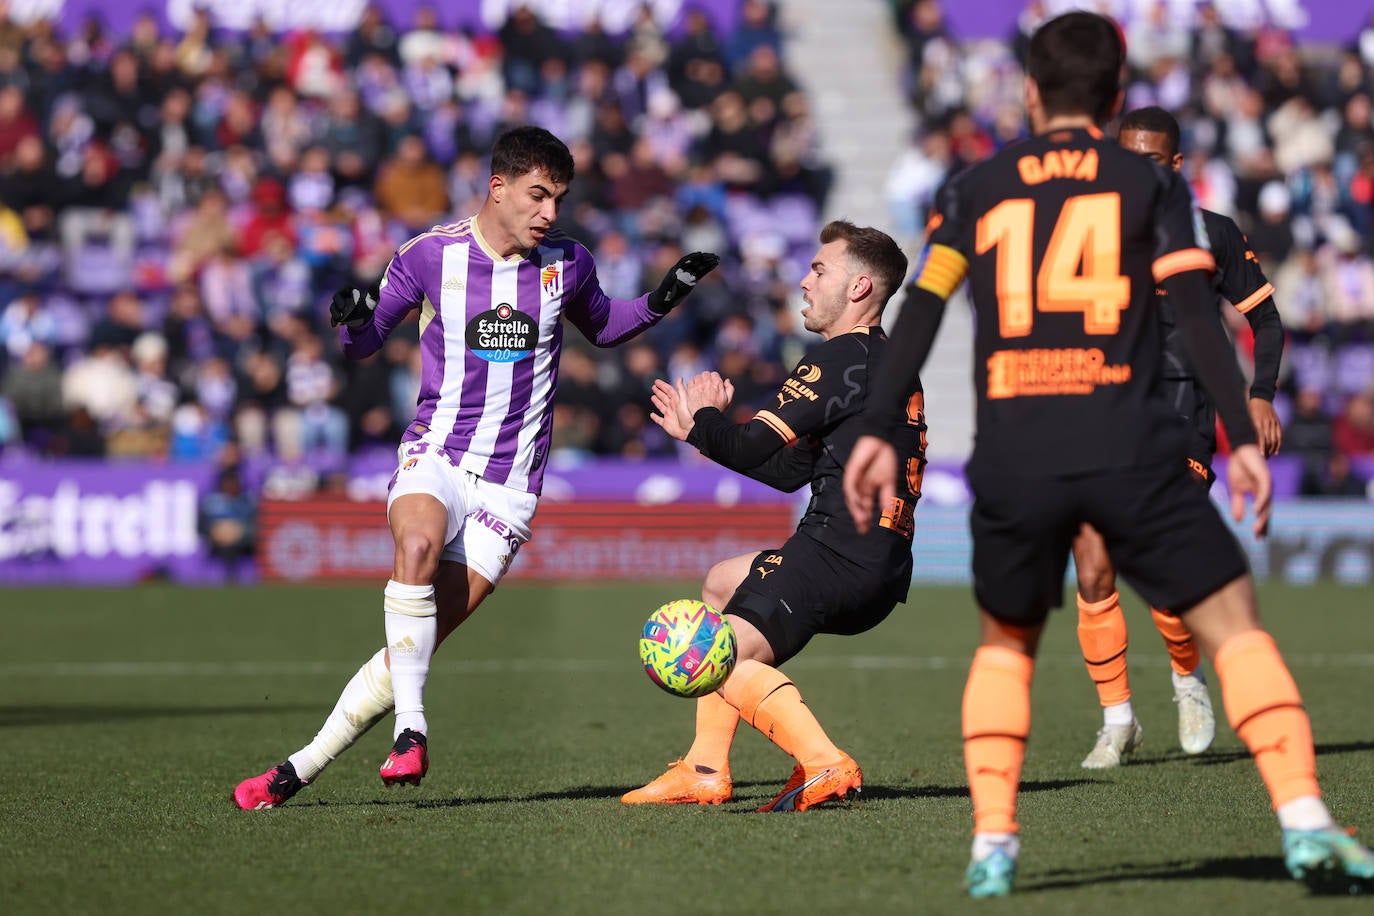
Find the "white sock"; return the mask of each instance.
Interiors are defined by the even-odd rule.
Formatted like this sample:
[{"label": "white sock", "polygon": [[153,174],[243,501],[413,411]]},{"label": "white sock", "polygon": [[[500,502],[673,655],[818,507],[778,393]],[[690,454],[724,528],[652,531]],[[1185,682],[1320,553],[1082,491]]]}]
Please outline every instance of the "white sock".
[{"label": "white sock", "polygon": [[347,683],[336,704],[312,742],[288,757],[300,779],[308,782],[313,779],[341,753],[353,744],[390,710],[394,703],[390,675],[386,666],[386,650],[382,649],[370,658]]},{"label": "white sock", "polygon": [[1015,859],[1019,857],[1019,835],[1012,833],[975,833],[972,848],[971,859],[975,862],[979,862],[985,859],[995,851],[1001,850],[1007,854],[1010,858]]},{"label": "white sock", "polygon": [[1122,703],[1103,708],[1104,726],[1119,726],[1130,725],[1135,719],[1131,702],[1128,700]]},{"label": "white sock", "polygon": [[1176,691],[1189,687],[1201,685],[1205,686],[1207,682],[1205,676],[1204,669],[1200,666],[1192,672],[1186,675],[1181,675],[1171,669],[1171,676],[1173,685]]},{"label": "white sock", "polygon": [[1292,800],[1278,807],[1276,811],[1281,827],[1286,830],[1318,830],[1336,827],[1335,822],[1321,797],[1317,796],[1304,796]]},{"label": "white sock", "polygon": [[406,728],[427,734],[427,725],[424,715],[423,694],[430,663],[437,640],[437,612],[432,585],[406,585],[390,579],[385,590],[385,626],[396,712],[394,736],[398,737]]}]

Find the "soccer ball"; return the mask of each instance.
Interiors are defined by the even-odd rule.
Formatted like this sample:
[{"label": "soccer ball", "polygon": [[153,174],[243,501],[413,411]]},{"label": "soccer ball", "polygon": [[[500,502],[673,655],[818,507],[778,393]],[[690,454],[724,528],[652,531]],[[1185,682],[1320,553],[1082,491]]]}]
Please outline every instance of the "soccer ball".
[{"label": "soccer ball", "polygon": [[729,622],[717,611],[699,600],[679,599],[660,606],[649,618],[642,631],[639,647],[646,674],[659,687],[673,695],[690,698],[699,697],[716,690],[723,684],[735,666],[737,646],[736,636]]}]

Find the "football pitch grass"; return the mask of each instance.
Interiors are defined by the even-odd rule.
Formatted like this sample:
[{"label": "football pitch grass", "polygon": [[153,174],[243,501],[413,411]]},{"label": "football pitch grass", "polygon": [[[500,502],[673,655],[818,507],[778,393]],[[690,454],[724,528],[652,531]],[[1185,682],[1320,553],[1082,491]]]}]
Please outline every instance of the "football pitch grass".
[{"label": "football pitch grass", "polygon": [[[732,757],[736,799],[722,807],[626,807],[618,796],[656,775],[690,744],[694,704],[657,691],[637,666],[636,633],[654,605],[694,593],[691,585],[504,587],[438,654],[428,687],[431,770],[422,787],[383,788],[376,773],[392,737],[387,719],[286,807],[242,813],[229,800],[235,783],[283,759],[312,736],[349,675],[381,644],[379,588],[0,590],[0,913],[32,913],[781,913],[1225,913],[1369,912],[1370,901],[1311,898],[1282,871],[1277,827],[1248,754],[1224,722],[1212,751],[1193,759],[1179,752],[1166,655],[1140,600],[1127,597],[1133,688],[1147,740],[1133,762],[1113,772],[1080,769],[1100,722],[1095,694],[1078,658],[1072,615],[1060,611],[1050,622],[1034,687],[1034,726],[1021,795],[1023,850],[1018,895],[1010,902],[968,901],[959,892],[971,828],[959,733],[960,698],[976,629],[967,588],[920,588],[879,629],[855,638],[820,637],[787,669],[830,734],[865,770],[862,801],[793,814],[754,814],[790,776],[791,760],[743,724]],[[1374,837],[1374,611],[1368,589],[1264,587],[1263,616],[1287,655],[1314,721],[1320,773],[1336,818]]]}]

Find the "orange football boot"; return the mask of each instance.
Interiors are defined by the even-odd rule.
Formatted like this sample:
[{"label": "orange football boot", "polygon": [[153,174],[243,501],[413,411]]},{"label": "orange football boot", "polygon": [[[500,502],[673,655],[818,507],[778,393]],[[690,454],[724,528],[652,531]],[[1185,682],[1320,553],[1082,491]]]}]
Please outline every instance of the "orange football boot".
[{"label": "orange football boot", "polygon": [[631,791],[622,796],[621,801],[627,804],[683,804],[718,805],[730,800],[732,793],[732,782],[728,771],[704,772],[680,758],[671,764],[666,772],[645,786]]},{"label": "orange football boot", "polygon": [[834,763],[818,767],[805,768],[800,763],[796,766],[792,775],[780,794],[767,804],[757,809],[760,812],[803,811],[829,800],[843,798],[850,789],[861,793],[862,773],[856,762],[841,751],[842,757]]}]

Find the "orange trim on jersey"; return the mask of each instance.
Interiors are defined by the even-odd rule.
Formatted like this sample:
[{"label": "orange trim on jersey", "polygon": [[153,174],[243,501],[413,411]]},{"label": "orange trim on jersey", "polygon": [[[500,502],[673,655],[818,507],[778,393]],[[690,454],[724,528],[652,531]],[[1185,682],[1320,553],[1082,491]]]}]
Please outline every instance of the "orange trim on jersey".
[{"label": "orange trim on jersey", "polygon": [[1274,294],[1274,288],[1271,283],[1266,283],[1239,303],[1233,303],[1234,307],[1243,315]]},{"label": "orange trim on jersey", "polygon": [[872,326],[866,325],[859,325],[852,327],[850,333],[855,333],[867,335],[871,333]]},{"label": "orange trim on jersey", "polygon": [[1211,253],[1202,248],[1191,248],[1169,253],[1155,260],[1152,265],[1152,273],[1156,282],[1162,282],[1167,278],[1191,270],[1203,270],[1214,273],[1216,268],[1215,261]]},{"label": "orange trim on jersey", "polygon": [[933,293],[943,299],[948,299],[963,280],[968,270],[968,260],[956,249],[940,244],[931,244],[927,248],[920,272],[914,280],[916,286]]},{"label": "orange trim on jersey", "polygon": [[771,412],[767,411],[760,411],[752,418],[762,422],[780,436],[788,446],[797,441],[797,437],[788,424]]},{"label": "orange trim on jersey", "polygon": [[403,254],[421,240],[432,237],[441,236],[448,236],[459,237],[466,234],[473,229],[473,218],[468,218],[457,223],[438,226],[409,240],[401,245],[397,252],[398,255]]}]

